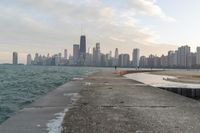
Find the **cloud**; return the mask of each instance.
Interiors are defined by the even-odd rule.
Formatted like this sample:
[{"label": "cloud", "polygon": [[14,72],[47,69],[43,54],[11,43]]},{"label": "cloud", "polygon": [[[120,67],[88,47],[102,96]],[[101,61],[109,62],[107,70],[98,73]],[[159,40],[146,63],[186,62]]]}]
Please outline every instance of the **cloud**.
[{"label": "cloud", "polygon": [[156,0],[128,0],[128,2],[129,8],[133,10],[137,10],[143,14],[153,16],[157,16],[166,21],[173,22],[176,20],[174,18],[169,16],[165,14],[163,10],[156,4]]},{"label": "cloud", "polygon": [[[68,48],[71,53],[73,43],[79,43],[79,37],[81,33],[81,27],[83,27],[83,31],[87,36],[88,47],[93,47],[96,42],[101,42],[103,52],[106,52],[115,48],[123,49],[122,52],[131,52],[131,49],[137,47],[143,49],[150,46],[153,47],[157,44],[156,40],[159,36],[158,34],[147,27],[142,26],[139,22],[143,21],[136,17],[142,13],[152,16],[158,16],[162,19],[167,20],[173,19],[166,15],[157,4],[155,0],[128,0],[123,1],[129,5],[129,8],[121,8],[115,7],[111,4],[106,4],[100,0],[42,0],[38,1],[34,0],[3,0],[0,6],[0,43],[1,51],[11,52],[14,51],[18,51],[23,53],[32,53],[39,52],[45,54],[50,52],[53,53],[59,52],[65,48]],[[153,51],[149,51],[144,54],[148,54]],[[111,0],[111,3],[117,1]]]}]

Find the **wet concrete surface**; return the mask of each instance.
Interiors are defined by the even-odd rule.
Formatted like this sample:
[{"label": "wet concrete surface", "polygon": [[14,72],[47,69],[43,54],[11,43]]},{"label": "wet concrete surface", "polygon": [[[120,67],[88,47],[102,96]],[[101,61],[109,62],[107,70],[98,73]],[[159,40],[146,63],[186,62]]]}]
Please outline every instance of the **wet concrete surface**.
[{"label": "wet concrete surface", "polygon": [[180,95],[143,84],[139,82],[132,80],[126,78],[109,72],[100,72],[83,80],[81,86],[80,98],[66,114],[65,118],[63,122],[63,129],[62,133],[155,133],[196,133],[200,131],[200,102]]},{"label": "wet concrete surface", "polygon": [[37,100],[33,103],[32,104],[27,106],[23,109],[12,116],[10,118],[0,125],[0,133],[48,133],[47,126],[47,122],[48,124],[51,120],[56,119],[57,116],[54,114],[62,112],[67,108],[71,108],[73,101],[72,95],[77,93],[81,90],[80,85],[81,87],[81,82],[79,81],[71,81],[62,86],[59,87],[45,96]]}]

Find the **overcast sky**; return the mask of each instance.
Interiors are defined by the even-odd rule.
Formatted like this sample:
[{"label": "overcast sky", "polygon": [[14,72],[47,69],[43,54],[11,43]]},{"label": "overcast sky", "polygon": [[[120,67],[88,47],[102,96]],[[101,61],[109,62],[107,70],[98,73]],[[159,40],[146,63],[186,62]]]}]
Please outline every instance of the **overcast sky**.
[{"label": "overcast sky", "polygon": [[194,0],[190,1],[188,0],[0,0],[0,63],[11,62],[12,54],[13,51],[17,51],[19,54],[21,64],[26,62],[26,55],[30,53],[33,55],[37,52],[45,55],[48,53],[52,54],[62,52],[66,48],[72,54],[72,44],[79,43],[79,38],[82,32],[87,36],[87,47],[93,48],[96,42],[100,42],[102,52],[105,53],[112,50],[114,54],[114,48],[119,48],[119,53],[131,53],[133,48],[141,48],[141,55],[148,55],[151,53],[159,55],[163,53],[166,54],[168,50],[173,50],[182,45],[190,45],[194,51],[200,40],[200,18],[198,14],[200,11],[200,0]]}]

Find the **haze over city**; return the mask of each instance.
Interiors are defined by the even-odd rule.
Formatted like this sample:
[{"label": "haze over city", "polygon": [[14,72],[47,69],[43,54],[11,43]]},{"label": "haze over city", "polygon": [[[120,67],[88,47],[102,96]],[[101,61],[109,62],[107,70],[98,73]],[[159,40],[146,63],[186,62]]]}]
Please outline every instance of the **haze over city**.
[{"label": "haze over city", "polygon": [[93,48],[97,41],[101,43],[102,53],[108,53],[111,49],[114,53],[115,48],[119,48],[121,53],[127,53],[131,54],[133,48],[139,48],[141,52],[141,55],[158,54],[156,55],[167,54],[167,50],[174,50],[183,45],[189,45],[194,52],[200,41],[198,37],[200,31],[198,26],[199,22],[198,14],[199,10],[198,6],[200,2],[196,0],[192,2],[184,0],[183,1],[173,0],[164,1],[156,0],[120,0],[116,1],[112,0],[66,0],[44,0],[40,1],[28,0],[17,0],[13,1],[9,0],[2,0],[0,6],[0,26],[1,30],[0,33],[1,37],[0,42],[0,63],[12,63],[12,52],[16,50],[19,54],[19,63],[26,63],[26,57],[28,53],[33,55],[37,52],[45,55],[48,53],[53,54],[61,52],[65,49],[68,49],[68,52],[72,54],[72,46],[79,43],[79,38],[80,34],[85,34],[87,37],[87,47]]}]

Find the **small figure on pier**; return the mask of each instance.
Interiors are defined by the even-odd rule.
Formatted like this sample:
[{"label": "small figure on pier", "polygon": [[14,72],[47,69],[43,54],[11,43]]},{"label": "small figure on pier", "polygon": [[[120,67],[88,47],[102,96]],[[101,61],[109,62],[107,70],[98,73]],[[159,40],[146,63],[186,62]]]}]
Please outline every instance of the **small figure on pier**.
[{"label": "small figure on pier", "polygon": [[117,70],[117,66],[115,66],[115,70]]}]

